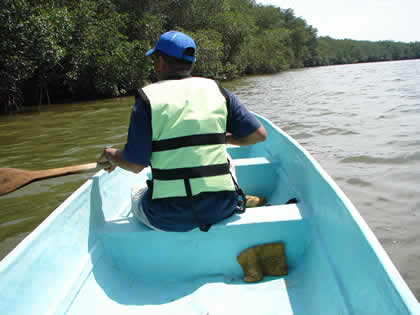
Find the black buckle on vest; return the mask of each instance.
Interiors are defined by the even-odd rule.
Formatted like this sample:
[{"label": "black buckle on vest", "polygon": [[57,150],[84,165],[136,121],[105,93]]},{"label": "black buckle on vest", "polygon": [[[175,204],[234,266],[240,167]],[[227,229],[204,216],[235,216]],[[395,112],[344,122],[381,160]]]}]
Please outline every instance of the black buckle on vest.
[{"label": "black buckle on vest", "polygon": [[242,214],[243,213],[246,211],[246,197],[244,191],[242,189],[238,188],[237,191],[241,200],[238,200],[238,205],[234,213]]}]

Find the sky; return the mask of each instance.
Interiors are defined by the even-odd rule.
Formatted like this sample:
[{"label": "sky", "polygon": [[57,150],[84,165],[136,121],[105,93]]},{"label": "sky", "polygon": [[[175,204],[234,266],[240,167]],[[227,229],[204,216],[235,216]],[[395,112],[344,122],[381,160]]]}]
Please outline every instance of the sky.
[{"label": "sky", "polygon": [[318,36],[329,36],[336,39],[343,39],[366,40],[375,41],[388,40],[408,42],[420,41],[420,0],[317,0],[256,0],[257,3],[274,5],[284,9],[290,8],[294,10],[295,16],[303,18],[310,25],[318,30]]}]

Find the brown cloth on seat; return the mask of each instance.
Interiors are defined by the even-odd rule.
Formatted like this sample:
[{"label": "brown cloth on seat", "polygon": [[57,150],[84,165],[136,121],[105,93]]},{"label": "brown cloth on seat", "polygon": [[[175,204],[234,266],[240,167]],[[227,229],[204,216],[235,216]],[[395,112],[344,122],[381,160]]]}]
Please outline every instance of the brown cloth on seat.
[{"label": "brown cloth on seat", "polygon": [[267,203],[267,199],[265,197],[261,197],[249,195],[246,195],[246,206],[247,208],[258,207],[262,206]]},{"label": "brown cloth on seat", "polygon": [[243,269],[245,282],[257,282],[263,279],[264,276],[280,276],[287,275],[288,271],[285,256],[284,244],[279,242],[275,243],[265,244],[255,246],[247,249],[237,256],[237,260]]}]

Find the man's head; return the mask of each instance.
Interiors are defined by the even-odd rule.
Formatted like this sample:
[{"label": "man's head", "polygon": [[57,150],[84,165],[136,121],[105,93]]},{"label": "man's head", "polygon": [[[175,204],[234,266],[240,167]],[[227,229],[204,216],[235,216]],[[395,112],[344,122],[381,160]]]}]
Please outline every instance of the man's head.
[{"label": "man's head", "polygon": [[147,52],[146,56],[152,55],[155,70],[158,80],[165,79],[168,75],[185,74],[190,74],[191,72],[193,63],[195,59],[196,46],[192,38],[183,33],[176,31],[171,31],[161,35],[155,47]]},{"label": "man's head", "polygon": [[192,38],[185,34],[181,32],[175,31],[170,31],[161,35],[155,47],[147,52],[146,55],[147,56],[151,55],[158,51],[176,59],[183,60],[190,62],[195,62],[195,53],[196,47],[195,43]]}]

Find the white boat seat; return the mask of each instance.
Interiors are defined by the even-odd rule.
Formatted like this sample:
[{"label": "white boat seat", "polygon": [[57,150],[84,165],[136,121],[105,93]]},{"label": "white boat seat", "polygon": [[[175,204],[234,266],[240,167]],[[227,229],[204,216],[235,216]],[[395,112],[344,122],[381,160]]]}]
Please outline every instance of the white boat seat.
[{"label": "white boat seat", "polygon": [[[307,246],[309,232],[307,220],[303,220],[298,205],[294,204],[250,208],[243,214],[233,216],[212,226],[209,232],[202,232],[197,229],[187,232],[159,232],[151,230],[131,217],[106,222],[100,236],[103,242],[104,248],[119,270],[123,270],[137,277],[149,277],[152,273],[157,280],[175,277],[179,280],[191,277],[199,277],[212,274],[234,275],[238,277],[242,276],[242,270],[236,260],[236,256],[244,250],[255,245],[282,241],[285,245],[287,262],[291,266],[297,265]],[[199,256],[193,263],[187,257]]]},{"label": "white boat seat", "polygon": [[251,157],[253,158],[234,159],[233,162],[236,168],[237,167],[242,166],[259,165],[270,164],[271,162],[265,157]]},{"label": "white boat seat", "polygon": [[[296,221],[303,220],[299,209],[296,204],[286,204],[282,205],[274,205],[250,208],[248,208],[244,214],[236,214],[218,223],[213,225],[211,229],[217,228],[215,229],[225,228],[231,226],[266,223]],[[131,216],[124,218],[108,221],[105,223],[105,227],[102,232],[108,234],[111,233],[142,232],[155,232],[141,223]]]}]

